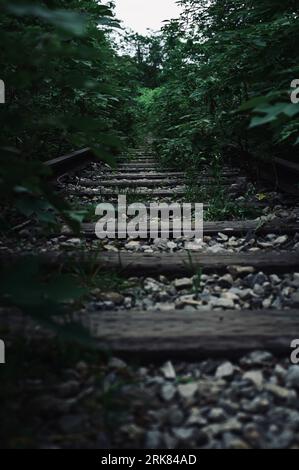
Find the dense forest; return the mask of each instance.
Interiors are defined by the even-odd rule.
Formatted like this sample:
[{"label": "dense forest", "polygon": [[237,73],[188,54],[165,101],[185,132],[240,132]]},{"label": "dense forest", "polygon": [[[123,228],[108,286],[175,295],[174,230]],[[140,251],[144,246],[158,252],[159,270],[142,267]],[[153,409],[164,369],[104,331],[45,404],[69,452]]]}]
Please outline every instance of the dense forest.
[{"label": "dense forest", "polygon": [[34,213],[47,223],[53,219],[52,207],[65,217],[77,220],[78,215],[52,196],[45,183],[45,170],[41,162],[62,154],[69,150],[90,146],[99,157],[110,161],[121,150],[150,134],[154,137],[155,147],[162,160],[183,167],[217,160],[227,153],[234,153],[240,160],[245,152],[259,158],[270,159],[274,156],[295,158],[298,144],[299,104],[290,100],[291,84],[298,74],[297,52],[298,34],[298,6],[296,0],[224,1],[182,0],[183,13],[180,18],[168,22],[161,31],[146,37],[122,30],[113,12],[113,3],[74,0],[66,2],[62,0],[35,2],[1,0],[1,78],[6,86],[6,104],[0,107],[1,130],[1,199],[24,214]]},{"label": "dense forest", "polygon": [[160,58],[157,52],[157,38],[152,39],[152,53],[148,56],[152,68],[158,70],[159,86],[151,90],[145,90],[144,98],[148,111],[149,123],[156,138],[159,151],[164,158],[172,160],[174,154],[178,165],[185,163],[191,164],[220,155],[227,151],[236,152],[240,159],[244,151],[262,158],[270,158],[275,155],[295,157],[298,140],[298,119],[299,107],[290,102],[291,81],[297,77],[298,68],[296,43],[298,39],[298,4],[294,1],[279,2],[275,0],[249,1],[182,1],[184,12],[179,20],[170,22],[164,29],[160,37]]}]

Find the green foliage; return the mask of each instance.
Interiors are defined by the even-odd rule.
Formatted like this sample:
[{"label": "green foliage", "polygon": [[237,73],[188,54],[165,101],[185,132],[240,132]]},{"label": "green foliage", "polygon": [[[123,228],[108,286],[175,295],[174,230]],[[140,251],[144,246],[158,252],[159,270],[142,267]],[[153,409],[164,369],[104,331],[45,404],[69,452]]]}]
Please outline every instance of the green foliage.
[{"label": "green foliage", "polygon": [[153,131],[156,132],[156,123],[152,121],[153,116],[152,109],[159,100],[161,89],[159,88],[145,88],[143,87],[139,89],[139,93],[136,102],[136,134],[141,142],[145,137]]},{"label": "green foliage", "polygon": [[94,0],[56,0],[50,1],[0,0],[1,78],[6,84],[6,104],[0,106],[1,135],[0,140],[0,193],[2,204],[13,205],[25,216],[35,212],[42,221],[54,220],[58,213],[69,222],[70,207],[53,197],[45,182],[47,174],[42,162],[72,149],[90,146],[100,158],[110,160],[131,138],[135,95],[138,89],[134,79],[135,67],[127,57],[118,56],[109,33],[118,25],[110,8]]},{"label": "green foliage", "polygon": [[163,62],[163,53],[160,33],[149,36],[143,36],[139,34],[133,34],[127,35],[126,40],[130,49],[130,53],[134,60],[137,66],[137,75],[139,83],[144,87],[152,89],[158,87],[161,81],[161,74]]},{"label": "green foliage", "polygon": [[56,333],[60,334],[64,340],[74,340],[88,347],[92,347],[92,341],[88,333],[76,323],[69,320],[70,308],[74,303],[82,298],[87,293],[86,289],[81,286],[71,274],[65,274],[49,273],[44,270],[36,257],[22,260],[9,266],[2,267],[0,271],[0,302],[2,306],[19,308],[24,313],[37,320],[40,325],[52,329]]},{"label": "green foliage", "polygon": [[229,149],[240,155],[245,151],[267,159],[276,155],[295,158],[299,132],[299,106],[290,102],[291,82],[298,77],[297,48],[299,36],[299,7],[296,1],[262,0],[258,2],[232,0],[180,0],[184,12],[179,20],[173,21],[164,28],[162,43],[163,69],[161,73],[161,87],[158,99],[151,108],[151,118],[159,152],[163,160],[170,162],[173,154],[176,166],[197,165]]}]

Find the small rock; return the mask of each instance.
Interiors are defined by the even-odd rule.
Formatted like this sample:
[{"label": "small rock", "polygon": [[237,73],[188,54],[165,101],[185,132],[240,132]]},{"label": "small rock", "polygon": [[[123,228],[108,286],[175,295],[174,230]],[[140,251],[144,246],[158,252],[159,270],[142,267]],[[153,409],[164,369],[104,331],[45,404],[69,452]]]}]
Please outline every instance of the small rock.
[{"label": "small rock", "polygon": [[139,376],[145,378],[148,374],[149,371],[148,370],[146,367],[142,367],[140,368],[139,368],[138,372]]},{"label": "small rock", "polygon": [[271,283],[275,285],[280,284],[281,280],[275,273],[274,275],[270,275],[270,278],[269,276]]},{"label": "small rock", "polygon": [[260,272],[254,276],[253,281],[253,285],[255,285],[257,284],[262,286],[267,280],[267,279],[266,275],[262,272]]},{"label": "small rock", "polygon": [[71,239],[70,239],[67,241],[68,243],[73,245],[77,245],[81,244],[81,239],[79,238],[73,238]]},{"label": "small rock", "polygon": [[198,252],[202,250],[202,245],[195,243],[193,243],[189,242],[185,244],[185,249],[191,251]]},{"label": "small rock", "polygon": [[251,289],[247,289],[231,288],[229,292],[236,295],[238,297],[243,300],[247,300],[251,298],[253,294],[252,290]]},{"label": "small rock", "polygon": [[218,233],[218,237],[223,241],[228,241],[229,237],[226,235],[222,233]]},{"label": "small rock", "polygon": [[193,286],[193,282],[192,279],[186,278],[181,278],[183,279],[178,279],[174,281],[174,285],[176,289],[180,290],[181,289],[187,289]]},{"label": "small rock", "polygon": [[259,296],[263,296],[265,291],[264,292],[264,288],[261,285],[257,284],[255,284],[253,290],[254,294],[258,295]]},{"label": "small rock", "polygon": [[257,427],[254,423],[248,423],[244,428],[243,432],[243,436],[254,448],[258,447],[262,437]]},{"label": "small rock", "polygon": [[162,435],[160,431],[152,430],[154,431],[148,431],[145,437],[145,448],[148,449],[159,449],[162,443]]},{"label": "small rock", "polygon": [[106,301],[113,302],[113,304],[118,305],[122,305],[124,301],[124,296],[116,292],[111,292],[107,293],[103,293],[101,296],[101,300]]},{"label": "small rock", "polygon": [[170,250],[173,250],[177,248],[177,244],[173,242],[169,242],[168,241],[167,246]]},{"label": "small rock", "polygon": [[224,410],[220,408],[212,408],[209,413],[208,418],[213,422],[223,422],[226,416]]},{"label": "small rock", "polygon": [[209,435],[217,436],[218,435],[227,432],[240,432],[242,429],[242,425],[237,419],[233,418],[232,418],[222,423],[219,423],[211,424],[203,428],[202,431],[206,432]]},{"label": "small rock", "polygon": [[209,400],[213,400],[217,399],[223,388],[227,386],[227,382],[223,380],[216,380],[214,377],[213,380],[209,379],[201,379],[198,383],[198,392],[200,397]]},{"label": "small rock", "polygon": [[216,374],[215,374],[217,378],[221,379],[225,378],[229,378],[233,376],[234,374],[235,369],[232,363],[228,362],[223,363],[225,364],[220,365],[217,369]]},{"label": "small rock", "polygon": [[273,300],[272,296],[268,298],[263,300],[263,308],[267,309],[270,308],[271,304],[272,304],[272,300]]},{"label": "small rock", "polygon": [[169,409],[169,411],[168,420],[170,425],[176,427],[176,426],[180,426],[184,420],[184,414],[182,410],[176,406],[174,406]]},{"label": "small rock", "polygon": [[185,306],[200,306],[202,305],[202,301],[196,300],[195,301],[194,296],[193,294],[191,295],[186,295],[178,297],[175,304],[177,308],[182,308]]},{"label": "small rock", "polygon": [[178,391],[180,396],[184,399],[192,399],[195,395],[198,389],[198,385],[195,383],[189,383],[187,384],[182,384],[178,385]]},{"label": "small rock", "polygon": [[208,248],[207,251],[211,252],[212,253],[216,254],[220,253],[224,251],[223,247],[220,245],[215,245],[213,246]]},{"label": "small rock", "polygon": [[241,359],[240,362],[241,365],[254,366],[261,366],[266,365],[273,362],[273,356],[270,352],[264,351],[254,351]]},{"label": "small rock", "polygon": [[167,402],[172,401],[176,394],[176,388],[171,384],[166,384],[164,385],[163,385],[160,393],[163,400]]},{"label": "small rock", "polygon": [[194,437],[195,433],[195,432],[194,428],[176,428],[178,429],[173,429],[173,433],[174,435],[180,442],[185,443],[189,443],[190,440]]},{"label": "small rock", "polygon": [[276,397],[282,400],[286,400],[293,395],[293,391],[291,391],[285,388],[272,384],[266,384],[265,387],[265,389],[271,393]]},{"label": "small rock", "polygon": [[232,286],[234,281],[233,282],[233,278],[231,274],[227,274],[219,278],[218,283],[221,287],[226,288],[228,288]]},{"label": "small rock", "polygon": [[228,309],[234,309],[235,305],[233,300],[231,299],[222,297],[215,302],[213,302],[213,306],[216,307]]},{"label": "small rock", "polygon": [[139,241],[131,241],[126,244],[125,243],[125,248],[128,250],[138,250],[140,248],[141,244]]},{"label": "small rock", "polygon": [[277,364],[275,367],[274,371],[278,378],[284,381],[285,381],[287,374],[287,370],[283,367],[281,365]]},{"label": "small rock", "polygon": [[153,306],[153,311],[158,310],[162,312],[167,312],[175,310],[176,306],[174,303],[157,303],[156,306],[157,307]]},{"label": "small rock", "polygon": [[125,309],[126,308],[131,308],[132,306],[132,298],[130,297],[125,297],[124,302]]},{"label": "small rock", "polygon": [[255,384],[258,389],[262,389],[263,385],[264,378],[263,377],[263,373],[260,371],[248,371],[250,372],[246,372],[243,377],[244,379],[250,381]]},{"label": "small rock", "polygon": [[131,440],[138,440],[142,437],[143,437],[144,432],[143,429],[136,425],[132,423],[128,424],[126,424],[119,428],[119,431]]},{"label": "small rock", "polygon": [[266,412],[269,408],[270,407],[270,403],[268,399],[263,397],[257,396],[255,399],[250,402],[246,402],[242,403],[243,409],[248,412],[255,413],[262,413]]},{"label": "small rock", "polygon": [[168,293],[165,291],[161,291],[157,293],[156,299],[161,302],[166,302],[169,298],[170,297]]},{"label": "small rock", "polygon": [[173,436],[169,434],[171,433],[166,432],[164,433],[163,434],[163,438],[164,444],[163,449],[167,449],[171,450],[172,449],[176,449],[178,444],[177,439]]},{"label": "small rock", "polygon": [[238,247],[240,245],[240,241],[235,238],[236,237],[231,237],[229,240],[228,245],[231,247]]},{"label": "small rock", "polygon": [[167,380],[175,380],[176,378],[176,373],[174,368],[171,362],[169,361],[168,360],[160,369],[162,373]]},{"label": "small rock", "polygon": [[190,426],[197,426],[201,427],[207,425],[207,421],[201,414],[201,412],[199,408],[192,407],[190,411],[190,415],[187,420],[186,424]]},{"label": "small rock", "polygon": [[243,450],[250,449],[250,447],[246,442],[234,435],[230,433],[225,433],[223,436],[223,440],[225,449],[239,450]]},{"label": "small rock", "polygon": [[155,279],[147,278],[144,282],[144,287],[145,291],[150,292],[155,292],[159,293],[161,290],[161,286]]},{"label": "small rock", "polygon": [[286,235],[278,237],[275,241],[274,239],[274,245],[281,245],[287,242],[288,240],[288,236]]},{"label": "small rock", "polygon": [[105,245],[103,248],[108,251],[113,252],[117,252],[119,251],[118,248],[113,245]]},{"label": "small rock", "polygon": [[299,366],[295,365],[289,368],[286,377],[286,382],[289,387],[293,387],[294,388],[299,389]]},{"label": "small rock", "polygon": [[277,449],[277,450],[281,449],[286,450],[286,449],[290,449],[295,438],[295,434],[291,431],[287,430],[279,434],[270,442],[269,449]]},{"label": "small rock", "polygon": [[108,367],[112,369],[116,369],[120,370],[125,369],[127,368],[127,364],[122,360],[114,357],[110,359],[108,363]]},{"label": "small rock", "polygon": [[231,275],[236,277],[237,276],[249,274],[251,274],[255,272],[254,268],[249,266],[248,267],[238,266],[229,266],[227,269]]}]

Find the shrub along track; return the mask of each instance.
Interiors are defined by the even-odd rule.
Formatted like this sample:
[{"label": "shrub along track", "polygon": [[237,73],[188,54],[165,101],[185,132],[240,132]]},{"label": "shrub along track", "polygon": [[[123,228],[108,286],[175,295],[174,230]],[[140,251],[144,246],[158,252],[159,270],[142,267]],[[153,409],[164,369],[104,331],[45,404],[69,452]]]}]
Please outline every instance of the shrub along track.
[{"label": "shrub along track", "polygon": [[[291,341],[299,336],[299,256],[298,252],[299,212],[295,201],[286,194],[277,193],[266,187],[252,188],[250,181],[237,168],[225,167],[217,178],[208,167],[192,177],[200,185],[202,198],[207,214],[214,203],[210,194],[222,187],[241,208],[242,220],[207,220],[204,225],[204,240],[170,239],[130,239],[101,241],[96,239],[94,209],[98,202],[116,202],[118,194],[126,193],[129,202],[179,201],[189,202],[192,195],[185,186],[190,183],[190,176],[172,169],[161,168],[148,150],[141,149],[131,153],[130,159],[119,160],[116,170],[98,162],[82,163],[80,154],[77,170],[67,171],[68,163],[56,161],[57,188],[80,209],[88,207],[89,220],[82,225],[81,238],[74,238],[67,227],[48,240],[35,245],[45,264],[54,267],[73,265],[97,268],[100,272],[127,278],[130,284],[122,289],[108,279],[108,287],[93,289],[81,310],[80,317],[89,328],[99,347],[132,362],[127,363],[113,357],[101,370],[104,380],[100,388],[89,385],[96,380],[96,369],[80,362],[71,374],[84,389],[78,396],[88,392],[87,398],[61,400],[57,386],[57,403],[40,399],[41,412],[54,416],[42,434],[41,445],[57,446],[56,437],[61,433],[58,446],[67,447],[140,448],[289,448],[298,446],[299,408],[298,402],[299,376],[298,368],[290,365]],[[104,419],[103,401],[108,393],[112,409],[107,410],[119,424],[111,426],[110,415]],[[246,210],[253,207],[261,216],[254,220],[246,220]],[[119,404],[126,407],[126,413],[120,412]],[[102,429],[99,437],[95,432],[98,428]],[[8,261],[17,255],[7,255]],[[141,360],[145,366],[136,367]]]}]

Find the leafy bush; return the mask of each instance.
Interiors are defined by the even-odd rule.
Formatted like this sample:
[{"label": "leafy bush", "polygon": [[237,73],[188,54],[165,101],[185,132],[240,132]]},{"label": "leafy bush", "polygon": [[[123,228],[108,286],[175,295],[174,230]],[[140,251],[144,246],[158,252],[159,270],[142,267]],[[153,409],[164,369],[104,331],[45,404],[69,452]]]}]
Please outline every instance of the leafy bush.
[{"label": "leafy bush", "polygon": [[[45,184],[46,172],[41,161],[58,156],[67,151],[87,146],[91,147],[100,158],[111,159],[131,138],[135,94],[137,90],[134,78],[135,67],[127,57],[116,54],[109,31],[117,25],[110,8],[94,0],[56,0],[50,1],[0,0],[1,76],[6,85],[6,104],[0,106],[1,135],[0,140],[0,190],[1,200],[4,205],[13,205],[27,216],[30,204],[35,209],[37,204],[41,210],[52,206],[65,217],[70,208],[53,197]],[[24,197],[27,202],[24,211]]]},{"label": "leafy bush", "polygon": [[180,0],[183,10],[180,20],[171,21],[164,29],[162,40],[163,69],[161,73],[162,89],[155,104],[151,107],[152,114],[151,118],[161,154],[169,160],[169,154],[174,149],[177,163],[184,167],[207,159],[212,160],[227,147],[240,156],[244,152],[264,158],[270,158],[276,155],[295,159],[299,127],[299,105],[290,102],[290,83],[298,77],[297,48],[299,36],[299,7],[295,1],[262,0],[258,2],[232,0]]}]

